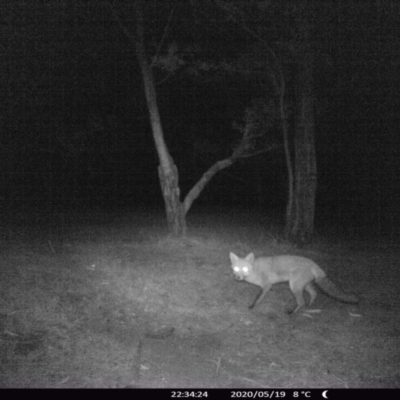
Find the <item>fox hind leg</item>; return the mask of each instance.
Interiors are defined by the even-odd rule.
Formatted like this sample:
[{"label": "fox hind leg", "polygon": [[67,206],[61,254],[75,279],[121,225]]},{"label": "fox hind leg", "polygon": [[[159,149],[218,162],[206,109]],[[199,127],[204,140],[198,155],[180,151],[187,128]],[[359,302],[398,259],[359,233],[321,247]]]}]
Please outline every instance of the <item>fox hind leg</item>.
[{"label": "fox hind leg", "polygon": [[[297,305],[294,310],[289,312],[290,313],[295,313],[301,308],[305,305],[303,294],[305,288],[310,294],[310,296],[312,296],[309,290],[310,289],[306,287],[310,285],[306,285],[302,284],[300,285],[291,281],[289,284],[291,290],[296,300],[297,304]],[[313,289],[310,290],[314,291]]]},{"label": "fox hind leg", "polygon": [[296,297],[297,306],[291,311],[288,313],[295,313],[305,305],[305,303],[302,292],[296,292],[298,293],[294,293],[295,299]]},{"label": "fox hind leg", "polygon": [[305,286],[305,290],[309,293],[310,297],[310,299],[308,305],[309,307],[313,303],[317,295],[317,293],[314,288],[312,284],[313,283],[309,283],[309,284]]}]

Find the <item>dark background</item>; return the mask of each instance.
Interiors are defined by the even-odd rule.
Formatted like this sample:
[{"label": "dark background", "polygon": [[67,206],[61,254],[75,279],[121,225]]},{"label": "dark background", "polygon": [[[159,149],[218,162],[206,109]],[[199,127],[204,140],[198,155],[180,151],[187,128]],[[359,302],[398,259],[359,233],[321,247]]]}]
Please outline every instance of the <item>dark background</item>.
[{"label": "dark background", "polygon": [[[141,76],[133,45],[116,23],[106,1],[65,1],[55,2],[5,2],[0,5],[0,73],[1,207],[7,216],[19,211],[36,212],[78,211],[96,209],[104,211],[134,211],[139,206],[164,208],[157,173],[158,161],[150,129]],[[316,15],[312,37],[316,44],[315,82],[318,183],[316,225],[340,224],[362,227],[372,233],[391,234],[398,225],[400,147],[399,142],[400,19],[397,1],[333,2],[324,2],[321,13]],[[228,156],[239,136],[231,124],[242,120],[245,108],[253,98],[263,95],[256,78],[217,71],[192,74],[185,68],[169,74],[161,68],[154,68],[159,106],[167,143],[179,170],[183,196],[214,161]],[[147,50],[150,58],[157,49],[169,23],[161,52],[166,52],[169,43],[176,42],[179,49],[197,49],[196,60],[235,60],[258,41],[227,18],[225,13],[212,2],[183,2],[164,1],[145,9]],[[287,192],[284,154],[281,146],[272,152],[243,160],[216,175],[193,206],[257,209],[281,215],[283,221]],[[284,41],[290,29],[278,10],[270,15],[271,39]],[[134,32],[134,15],[125,3],[119,6],[122,21]],[[273,127],[269,133],[273,141],[281,143],[279,127]],[[253,15],[249,10],[249,27]]]}]

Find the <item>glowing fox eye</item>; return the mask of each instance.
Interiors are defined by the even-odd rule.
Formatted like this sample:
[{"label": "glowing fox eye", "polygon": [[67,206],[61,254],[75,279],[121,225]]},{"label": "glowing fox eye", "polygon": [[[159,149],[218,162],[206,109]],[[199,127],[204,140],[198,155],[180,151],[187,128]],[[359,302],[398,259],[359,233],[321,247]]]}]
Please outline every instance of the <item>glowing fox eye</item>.
[{"label": "glowing fox eye", "polygon": [[248,272],[249,268],[248,270],[248,267],[243,267],[243,271],[246,272]]},{"label": "glowing fox eye", "polygon": [[233,268],[235,272],[238,272],[239,271],[239,267],[236,266]]}]

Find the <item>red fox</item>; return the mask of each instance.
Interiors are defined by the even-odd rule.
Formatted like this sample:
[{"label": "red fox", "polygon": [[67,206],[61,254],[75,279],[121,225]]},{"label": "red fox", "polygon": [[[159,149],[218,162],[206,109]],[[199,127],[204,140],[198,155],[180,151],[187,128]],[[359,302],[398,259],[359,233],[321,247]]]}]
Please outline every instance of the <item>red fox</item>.
[{"label": "red fox", "polygon": [[342,293],[326,276],[326,273],[314,262],[307,258],[299,256],[283,255],[271,257],[263,257],[255,259],[253,253],[248,254],[245,258],[241,258],[230,252],[231,266],[236,279],[240,281],[244,280],[250,283],[261,287],[262,289],[249,308],[251,309],[260,303],[270,289],[273,284],[288,281],[291,290],[297,302],[297,307],[291,312],[296,312],[305,305],[302,291],[306,290],[310,296],[309,306],[313,303],[317,295],[317,293],[312,285],[313,281],[328,295],[346,303],[358,303],[358,299],[356,295]]}]

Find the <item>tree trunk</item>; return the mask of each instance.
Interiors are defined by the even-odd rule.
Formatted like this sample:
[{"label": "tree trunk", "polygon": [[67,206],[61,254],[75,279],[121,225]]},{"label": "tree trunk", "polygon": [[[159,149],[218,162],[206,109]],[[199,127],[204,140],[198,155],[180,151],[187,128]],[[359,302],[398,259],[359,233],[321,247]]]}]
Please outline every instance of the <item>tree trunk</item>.
[{"label": "tree trunk", "polygon": [[228,167],[240,156],[234,152],[229,158],[218,161],[207,170],[200,179],[188,193],[183,202],[180,201],[179,177],[178,170],[168,150],[164,137],[157,101],[156,93],[152,71],[147,61],[144,40],[144,21],[142,11],[143,0],[135,0],[136,24],[136,35],[132,35],[123,23],[114,7],[110,3],[110,7],[115,19],[125,34],[135,45],[137,55],[143,78],[146,99],[149,112],[152,132],[160,164],[158,168],[158,172],[166,211],[168,227],[170,232],[178,236],[185,235],[187,231],[186,216],[193,202],[200,194],[206,185],[218,171]]},{"label": "tree trunk", "polygon": [[316,156],[314,138],[314,93],[313,70],[313,50],[310,35],[312,24],[311,11],[307,4],[303,4],[299,9],[298,18],[298,37],[297,62],[299,70],[297,87],[298,89],[297,101],[299,106],[296,120],[294,144],[295,160],[294,200],[291,208],[290,217],[287,227],[288,238],[294,243],[301,247],[311,241],[314,231],[315,200],[316,196],[317,180],[317,173]]},{"label": "tree trunk", "polygon": [[294,144],[295,158],[295,171],[294,200],[288,225],[288,236],[291,241],[299,246],[309,243],[312,239],[314,228],[315,202],[317,183],[317,170],[314,137],[314,100],[312,70],[311,57],[307,57],[300,66],[300,71],[298,79],[299,97],[299,109],[296,124]]},{"label": "tree trunk", "polygon": [[150,121],[154,140],[160,164],[158,168],[159,177],[166,210],[167,220],[169,231],[175,235],[186,235],[186,213],[180,199],[179,179],[178,170],[169,153],[165,141],[158,106],[152,71],[147,61],[144,42],[143,24],[144,25],[141,5],[141,1],[135,0],[136,18],[136,51],[141,69],[144,83],[145,94],[150,117]]},{"label": "tree trunk", "polygon": [[289,119],[286,95],[286,84],[283,67],[275,53],[268,45],[267,47],[268,51],[272,57],[273,63],[275,67],[275,70],[270,72],[270,78],[278,98],[280,118],[282,126],[284,149],[288,180],[287,184],[288,188],[288,195],[286,207],[286,225],[285,234],[288,239],[290,235],[290,227],[294,211],[294,176],[291,151],[290,150],[289,127]]},{"label": "tree trunk", "polygon": [[166,175],[160,164],[158,168],[159,177],[166,210],[167,221],[170,232],[177,236],[185,236],[187,231],[186,218],[186,213],[180,200],[180,193],[177,167],[173,165],[171,175]]},{"label": "tree trunk", "polygon": [[292,218],[294,197],[294,180],[293,167],[291,157],[290,147],[289,142],[289,124],[286,105],[285,100],[285,93],[284,88],[280,96],[280,111],[283,133],[284,148],[285,154],[286,163],[288,174],[288,198],[286,208],[286,235],[289,231],[289,222]]}]

